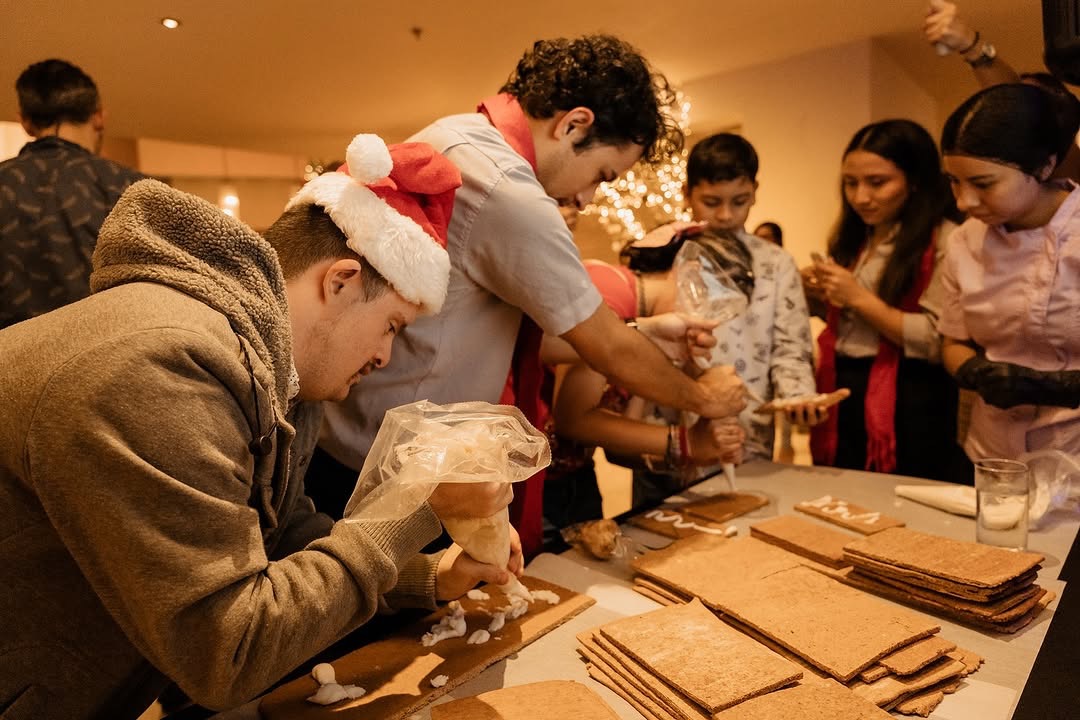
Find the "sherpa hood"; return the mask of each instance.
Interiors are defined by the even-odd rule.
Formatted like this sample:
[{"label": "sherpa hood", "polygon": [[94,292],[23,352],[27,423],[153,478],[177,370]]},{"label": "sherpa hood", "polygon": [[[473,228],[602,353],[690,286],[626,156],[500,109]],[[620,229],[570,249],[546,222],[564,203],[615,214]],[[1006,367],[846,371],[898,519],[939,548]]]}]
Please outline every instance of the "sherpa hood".
[{"label": "sherpa hood", "polygon": [[127,188],[102,226],[93,258],[93,272],[90,279],[92,293],[127,283],[150,282],[167,286],[196,299],[226,316],[236,333],[246,339],[267,367],[273,370],[275,382],[274,396],[280,408],[288,407],[289,383],[292,365],[291,333],[284,279],[273,247],[253,230],[206,201],[154,180],[142,180]]}]

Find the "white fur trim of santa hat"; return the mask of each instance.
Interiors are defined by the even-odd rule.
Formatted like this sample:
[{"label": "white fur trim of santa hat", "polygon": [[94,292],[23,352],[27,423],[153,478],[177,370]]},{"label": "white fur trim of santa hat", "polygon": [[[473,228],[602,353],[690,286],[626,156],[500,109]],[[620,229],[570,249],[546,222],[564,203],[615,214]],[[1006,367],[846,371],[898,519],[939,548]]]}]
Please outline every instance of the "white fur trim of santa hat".
[{"label": "white fur trim of santa hat", "polygon": [[385,202],[364,184],[380,181],[391,173],[393,163],[385,143],[375,134],[356,135],[350,144],[346,157],[349,173],[331,172],[316,177],[303,186],[287,205],[286,211],[309,203],[322,207],[346,236],[348,247],[368,260],[402,297],[421,306],[421,311],[428,314],[438,313],[444,302],[449,281],[450,259],[444,247],[412,219],[402,214]]}]

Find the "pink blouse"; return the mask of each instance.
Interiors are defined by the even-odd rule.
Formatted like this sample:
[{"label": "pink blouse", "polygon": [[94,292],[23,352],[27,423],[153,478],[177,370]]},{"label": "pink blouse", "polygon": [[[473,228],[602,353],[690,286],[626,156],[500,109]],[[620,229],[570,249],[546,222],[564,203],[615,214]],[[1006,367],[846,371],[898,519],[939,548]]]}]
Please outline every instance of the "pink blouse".
[{"label": "pink blouse", "polygon": [[[1070,192],[1049,223],[1036,229],[1009,232],[1002,226],[990,226],[971,218],[952,234],[942,277],[945,295],[938,329],[942,335],[958,340],[971,340],[985,349],[988,360],[1009,362],[1041,370],[1080,369],[1080,189],[1073,183]],[[1027,452],[1053,447],[1074,454],[1080,453],[1080,410],[1024,404],[1004,411],[976,398],[965,448],[971,458],[990,457],[1017,458]]]}]

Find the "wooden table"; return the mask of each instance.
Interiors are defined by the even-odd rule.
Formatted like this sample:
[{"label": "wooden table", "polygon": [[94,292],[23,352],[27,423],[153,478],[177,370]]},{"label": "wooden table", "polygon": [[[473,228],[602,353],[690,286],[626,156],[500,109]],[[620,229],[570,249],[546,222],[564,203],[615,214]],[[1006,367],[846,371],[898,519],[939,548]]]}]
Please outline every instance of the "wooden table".
[{"label": "wooden table", "polygon": [[[510,658],[495,665],[436,702],[473,695],[493,689],[549,679],[579,680],[598,692],[622,719],[639,720],[641,716],[619,697],[589,678],[575,650],[577,633],[615,619],[653,610],[659,607],[630,588],[631,572],[627,561],[599,562],[572,550],[561,555],[541,554],[528,565],[527,573],[594,597],[597,604]],[[751,524],[768,517],[793,512],[793,504],[828,494],[904,520],[913,529],[964,540],[974,540],[975,522],[894,496],[894,485],[934,482],[896,476],[833,469],[757,462],[739,467],[737,489],[764,493],[771,501],[766,507],[732,521],[743,537]],[[948,696],[930,717],[939,720],[1006,720],[1011,717],[1057,607],[1057,600],[1029,626],[1015,635],[986,634],[938,617],[944,636],[985,657],[985,663],[959,692]],[[1028,549],[1046,556],[1038,583],[1061,596],[1065,584],[1057,576],[1080,527],[1080,517],[1052,516],[1029,534]],[[644,547],[661,547],[669,540],[629,526],[624,531]],[[254,720],[258,717],[255,702],[215,717],[219,720]],[[726,483],[719,478],[695,486],[684,497],[706,496],[726,489]],[[430,712],[426,709],[413,716],[417,720],[429,720]]]}]

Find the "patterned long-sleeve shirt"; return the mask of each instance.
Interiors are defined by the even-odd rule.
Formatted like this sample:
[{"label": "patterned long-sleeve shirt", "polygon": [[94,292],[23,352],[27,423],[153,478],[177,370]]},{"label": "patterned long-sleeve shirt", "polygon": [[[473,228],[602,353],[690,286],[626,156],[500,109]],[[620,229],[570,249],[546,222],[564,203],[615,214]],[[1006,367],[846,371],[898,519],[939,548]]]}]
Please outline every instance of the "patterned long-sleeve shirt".
[{"label": "patterned long-sleeve shirt", "polygon": [[[743,231],[738,236],[750,251],[755,281],[751,301],[743,314],[723,324],[714,332],[719,342],[713,357],[715,364],[732,365],[745,384],[765,400],[811,394],[815,392],[811,335],[807,308],[799,272],[792,256],[781,248]],[[772,459],[774,433],[773,416],[753,413],[758,403],[751,401],[740,416],[740,422],[747,431],[746,456]]]},{"label": "patterned long-sleeve shirt", "polygon": [[46,137],[24,145],[18,156],[0,164],[0,329],[88,296],[91,259],[101,225],[124,190],[143,175],[93,154],[81,146],[56,137]]}]

